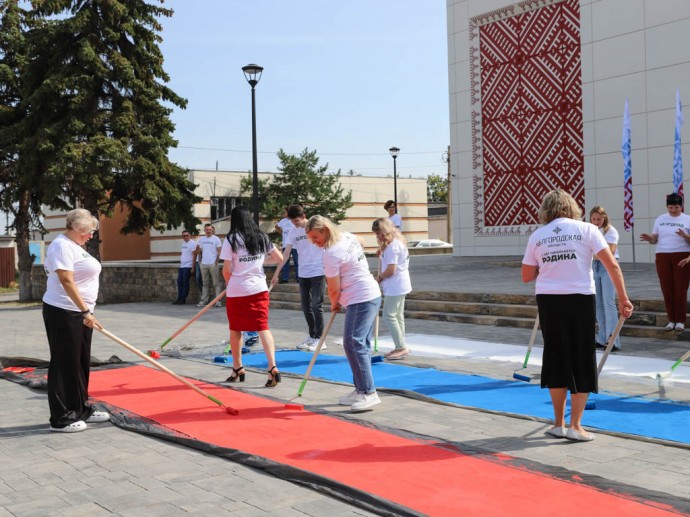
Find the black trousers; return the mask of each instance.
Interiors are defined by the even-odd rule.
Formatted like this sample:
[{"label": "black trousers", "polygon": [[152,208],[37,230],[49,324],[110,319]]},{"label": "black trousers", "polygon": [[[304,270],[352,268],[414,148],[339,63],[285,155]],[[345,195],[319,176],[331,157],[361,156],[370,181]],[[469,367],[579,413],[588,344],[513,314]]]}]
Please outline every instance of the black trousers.
[{"label": "black trousers", "polygon": [[45,303],[43,303],[43,317],[50,349],[50,360],[48,374],[48,398],[50,413],[50,424],[54,427],[63,427],[80,420],[87,420],[95,410],[87,404],[90,366],[91,345],[93,330],[84,325],[81,313],[58,308]]}]

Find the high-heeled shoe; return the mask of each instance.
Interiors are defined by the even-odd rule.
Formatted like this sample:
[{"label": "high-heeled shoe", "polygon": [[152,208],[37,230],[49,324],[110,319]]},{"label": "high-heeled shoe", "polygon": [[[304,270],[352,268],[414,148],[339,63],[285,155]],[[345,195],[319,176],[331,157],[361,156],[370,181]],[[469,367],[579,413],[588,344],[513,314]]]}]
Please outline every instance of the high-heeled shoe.
[{"label": "high-heeled shoe", "polygon": [[232,368],[233,374],[226,379],[226,382],[229,382],[233,383],[238,381],[238,379],[240,383],[245,381],[245,376],[246,374],[244,369],[242,366],[238,369]]},{"label": "high-heeled shoe", "polygon": [[268,374],[272,377],[266,382],[265,387],[275,387],[280,381],[281,383],[281,373],[277,370],[276,366],[273,366],[269,371],[268,369]]}]

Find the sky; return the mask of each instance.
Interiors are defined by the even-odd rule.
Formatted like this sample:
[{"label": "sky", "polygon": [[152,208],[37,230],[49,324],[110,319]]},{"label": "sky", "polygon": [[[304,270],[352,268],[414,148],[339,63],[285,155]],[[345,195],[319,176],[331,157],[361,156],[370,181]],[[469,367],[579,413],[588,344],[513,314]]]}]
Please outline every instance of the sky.
[{"label": "sky", "polygon": [[316,150],[320,165],[328,165],[328,170],[372,176],[392,176],[393,161],[388,148],[398,146],[397,171],[399,177],[426,177],[430,172],[446,176],[447,166],[442,158],[449,142],[446,0],[166,0],[163,6],[174,10],[174,16],[162,19],[164,68],[170,78],[169,87],[189,101],[185,110],[175,109],[172,115],[178,147],[169,151],[171,160],[189,169],[252,170],[251,89],[241,69],[252,62],[265,68],[255,91],[258,161],[259,172],[277,172],[280,163],[275,153],[280,149],[296,155],[305,149]]}]

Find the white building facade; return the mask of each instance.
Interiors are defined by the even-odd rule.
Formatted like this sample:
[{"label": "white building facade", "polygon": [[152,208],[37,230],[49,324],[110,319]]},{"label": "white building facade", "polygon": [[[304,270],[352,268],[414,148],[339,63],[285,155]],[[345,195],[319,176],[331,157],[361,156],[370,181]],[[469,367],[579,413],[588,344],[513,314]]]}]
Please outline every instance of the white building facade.
[{"label": "white building facade", "polygon": [[[454,254],[462,256],[522,255],[528,238],[538,224],[537,212],[543,196],[554,188],[563,188],[577,199],[586,215],[594,205],[604,205],[621,237],[619,248],[622,261],[650,262],[654,261],[654,247],[638,240],[641,233],[649,233],[657,216],[666,212],[665,196],[673,191],[674,134],[677,89],[683,102],[690,99],[690,0],[530,0],[516,3],[506,0],[447,0],[448,29]],[[623,158],[620,150],[625,100],[630,101],[634,229],[624,232]],[[688,145],[684,143],[681,150],[687,155]],[[690,142],[687,130],[681,137]]]}]

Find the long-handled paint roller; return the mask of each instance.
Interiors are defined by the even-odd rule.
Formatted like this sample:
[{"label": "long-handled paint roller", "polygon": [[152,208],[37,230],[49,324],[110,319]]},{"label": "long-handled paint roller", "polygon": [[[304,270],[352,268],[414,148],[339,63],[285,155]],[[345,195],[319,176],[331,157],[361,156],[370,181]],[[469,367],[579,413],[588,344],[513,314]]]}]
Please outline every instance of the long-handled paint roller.
[{"label": "long-handled paint roller", "polygon": [[170,342],[187,328],[218,302],[220,302],[222,298],[226,296],[226,292],[225,290],[210,302],[191,319],[169,337],[159,346],[160,350],[148,350],[147,354],[155,359],[160,358],[160,353]]},{"label": "long-handled paint roller", "polygon": [[[374,352],[376,355],[371,355],[371,363],[383,362],[383,356],[378,355],[378,341],[379,325],[379,314],[380,308],[378,308],[376,314],[374,330]],[[377,276],[380,275],[381,267],[381,257],[377,257]]]},{"label": "long-handled paint roller", "polygon": [[[625,316],[620,316],[617,324],[613,332],[609,337],[606,348],[600,361],[597,368],[597,378],[599,377],[606,361],[614,345],[614,343],[625,321]],[[586,401],[585,409],[589,410],[596,409],[596,401],[592,399]]]},{"label": "long-handled paint roller", "polygon": [[514,379],[529,382],[531,381],[531,377],[517,373],[518,371],[526,369],[528,364],[529,359],[536,337],[539,326],[539,317],[538,313],[537,313],[527,350],[524,361],[523,362],[522,367],[515,370],[513,376]]},{"label": "long-handled paint roller", "polygon": [[338,311],[333,311],[331,316],[315,350],[313,354],[303,379],[300,385],[296,396],[292,398],[289,402],[285,404],[285,409],[303,409],[303,406],[299,404],[295,404],[289,403],[294,399],[301,396],[311,373],[313,367],[328,334]]},{"label": "long-handled paint roller", "polygon": [[238,410],[229,406],[225,406],[220,400],[202,390],[198,387],[190,382],[186,379],[178,375],[149,356],[106,330],[106,329],[95,326],[95,328],[107,337],[116,342],[136,355],[150,363],[160,370],[176,379],[178,381],[215,403],[225,410],[228,414],[235,415],[239,414]]},{"label": "long-handled paint roller", "polygon": [[684,361],[690,357],[690,351],[688,351],[675,362],[671,367],[669,371],[660,373],[657,373],[656,378],[660,380],[670,378],[677,367],[678,368]]}]

